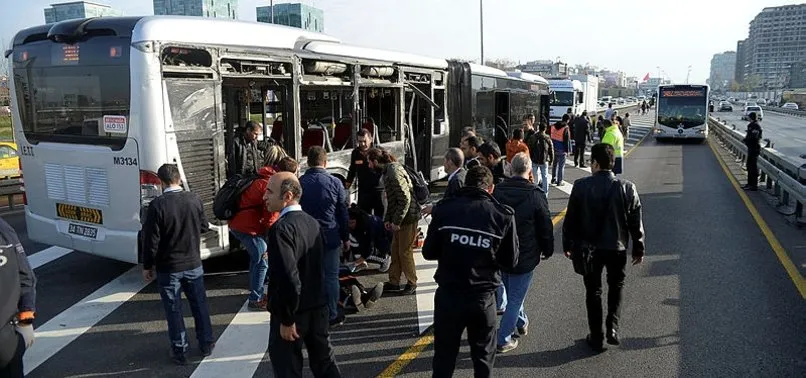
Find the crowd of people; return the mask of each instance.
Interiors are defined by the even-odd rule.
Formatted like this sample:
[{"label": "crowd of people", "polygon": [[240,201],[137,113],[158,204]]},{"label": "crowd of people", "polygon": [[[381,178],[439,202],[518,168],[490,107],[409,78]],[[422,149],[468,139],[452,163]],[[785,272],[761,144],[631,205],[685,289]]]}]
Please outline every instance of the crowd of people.
[{"label": "crowd of people", "polygon": [[[529,318],[523,305],[538,264],[554,254],[554,230],[548,203],[548,166],[552,164],[552,185],[562,185],[566,155],[573,154],[576,166],[590,165],[592,176],[575,181],[569,200],[563,231],[563,250],[584,279],[590,329],[588,344],[601,351],[604,341],[618,345],[619,313],[628,245],[632,242],[632,263],[640,263],[644,252],[640,202],[633,184],[616,176],[620,172],[624,138],[620,128],[630,127],[613,112],[602,124],[601,142],[590,147],[590,161],[585,156],[597,123],[584,113],[577,117],[567,114],[552,126],[542,121],[536,128],[534,115],[524,117],[522,128],[514,129],[503,154],[499,146],[466,127],[459,145],[444,152],[447,187],[441,200],[424,205],[415,194],[415,181],[409,169],[386,149],[373,146],[370,131],[360,130],[345,183],[327,171],[327,152],[319,146],[307,150],[307,170],[299,176],[299,163],[287,155],[279,145],[257,145],[259,124],[248,123],[229,153],[228,184],[240,189],[218,193],[236,193],[233,214],[227,218],[233,242],[238,242],[249,255],[247,309],[270,312],[269,352],[276,377],[300,376],[303,362],[302,347],[307,347],[311,368],[316,376],[337,377],[341,375],[330,340],[329,330],[344,323],[347,309],[371,308],[384,294],[411,295],[416,293],[418,279],[414,256],[420,218],[431,217],[422,250],[423,258],[437,261],[434,324],[434,376],[452,376],[462,333],[467,330],[476,376],[491,376],[495,355],[516,349],[519,339],[528,335]],[[167,321],[172,361],[187,365],[189,346],[181,305],[181,293],[187,298],[193,316],[199,355],[210,356],[216,348],[204,284],[200,241],[210,224],[199,196],[184,190],[178,166],[166,163],[157,171],[164,193],[149,204],[142,232],[143,280],[156,281]],[[21,370],[21,350],[34,339],[27,330],[33,320],[34,276],[24,259],[15,262],[16,287],[22,287],[19,303],[0,303],[3,313],[15,313],[10,335],[18,335],[19,348],[1,348],[0,363],[14,375]],[[371,266],[387,274],[386,282],[366,288],[353,273]],[[602,329],[601,272],[607,268],[609,289],[606,323]],[[18,251],[23,250],[10,227],[0,227],[0,237]],[[349,204],[347,189],[357,184],[358,204]],[[3,341],[13,342],[4,326]]]}]

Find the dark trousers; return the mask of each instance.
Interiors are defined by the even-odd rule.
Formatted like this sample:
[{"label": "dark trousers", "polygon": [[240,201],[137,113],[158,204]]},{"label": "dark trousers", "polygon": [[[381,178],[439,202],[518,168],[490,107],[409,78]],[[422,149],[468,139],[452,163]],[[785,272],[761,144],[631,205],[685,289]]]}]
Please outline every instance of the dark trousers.
[{"label": "dark trousers", "polygon": [[367,192],[358,192],[358,205],[361,209],[370,214],[373,214],[382,218],[383,218],[385,211],[385,206],[383,200],[383,192],[365,191]]},{"label": "dark trousers", "polygon": [[484,293],[469,293],[462,291],[438,288],[435,294],[434,333],[433,377],[451,377],[454,372],[462,334],[466,327],[475,377],[490,377],[493,368],[496,349],[496,304],[495,291]]},{"label": "dark trousers", "polygon": [[322,306],[316,309],[300,312],[295,315],[295,326],[300,338],[293,342],[282,339],[280,332],[281,322],[276,318],[271,318],[270,323],[269,346],[269,354],[272,364],[275,377],[281,378],[290,377],[302,377],[303,365],[303,357],[302,348],[304,344],[308,351],[310,367],[315,377],[342,377],[337,365],[329,336],[329,315],[327,306]]},{"label": "dark trousers", "polygon": [[576,141],[574,148],[574,161],[575,165],[579,165],[584,166],[585,164],[585,160],[586,140]]},{"label": "dark trousers", "polygon": [[23,337],[17,333],[12,325],[5,325],[0,338],[3,341],[0,345],[0,360],[8,361],[4,366],[0,365],[0,378],[20,378],[24,377],[23,360],[23,356],[25,352],[25,346]]},{"label": "dark trousers", "polygon": [[583,278],[586,291],[586,303],[590,333],[593,339],[602,340],[604,333],[602,329],[602,317],[603,313],[601,297],[602,293],[602,271],[607,268],[608,300],[607,318],[605,322],[607,329],[613,329],[618,330],[620,310],[627,258],[626,251],[608,251],[596,250],[593,256],[593,271]]},{"label": "dark trousers", "polygon": [[203,268],[199,267],[194,269],[175,273],[163,273],[157,272],[157,282],[167,321],[169,336],[174,354],[183,354],[188,350],[188,345],[182,309],[181,295],[183,291],[189,303],[194,320],[197,339],[200,347],[208,348],[213,341],[211,321],[203,279]]},{"label": "dark trousers", "polygon": [[759,177],[759,172],[757,163],[758,161],[758,153],[751,152],[747,155],[746,164],[748,183],[749,186],[754,187],[758,187]]}]

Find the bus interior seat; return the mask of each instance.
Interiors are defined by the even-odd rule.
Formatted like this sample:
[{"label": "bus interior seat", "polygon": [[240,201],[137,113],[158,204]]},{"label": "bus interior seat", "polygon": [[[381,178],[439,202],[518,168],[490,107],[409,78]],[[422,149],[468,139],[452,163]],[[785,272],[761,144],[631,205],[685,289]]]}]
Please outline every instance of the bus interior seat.
[{"label": "bus interior seat", "polygon": [[339,121],[335,126],[333,140],[333,145],[340,150],[349,147],[353,147],[350,145],[352,140],[351,136],[352,132],[352,120],[349,118],[344,118]]},{"label": "bus interior seat", "polygon": [[270,134],[270,138],[271,138],[278,143],[282,144],[283,140],[283,132],[284,124],[282,120],[275,120],[272,125],[272,129]]},{"label": "bus interior seat", "polygon": [[311,147],[315,146],[319,146],[325,148],[325,142],[327,138],[327,132],[325,128],[318,124],[310,124],[304,131],[302,135],[302,153],[306,154]]}]

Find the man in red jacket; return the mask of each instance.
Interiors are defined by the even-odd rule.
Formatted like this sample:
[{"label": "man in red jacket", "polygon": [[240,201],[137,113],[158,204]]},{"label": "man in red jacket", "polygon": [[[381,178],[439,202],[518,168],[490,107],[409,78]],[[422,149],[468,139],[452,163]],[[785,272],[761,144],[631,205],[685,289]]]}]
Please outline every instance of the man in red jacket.
[{"label": "man in red jacket", "polygon": [[258,176],[242,194],[239,203],[240,209],[229,223],[230,230],[246,249],[250,256],[249,277],[249,296],[248,309],[258,311],[267,309],[267,300],[264,294],[264,284],[268,268],[267,244],[263,237],[279,216],[277,212],[269,212],[264,205],[263,197],[270,179],[276,172],[275,167],[286,155],[282,148],[275,144],[266,153],[266,159],[263,165],[258,171]]}]

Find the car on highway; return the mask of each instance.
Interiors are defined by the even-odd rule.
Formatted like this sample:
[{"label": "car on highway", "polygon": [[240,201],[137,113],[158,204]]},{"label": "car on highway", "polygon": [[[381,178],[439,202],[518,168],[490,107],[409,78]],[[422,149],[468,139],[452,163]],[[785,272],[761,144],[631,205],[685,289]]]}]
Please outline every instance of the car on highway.
[{"label": "car on highway", "polygon": [[761,107],[756,105],[757,106],[746,106],[742,114],[742,120],[749,120],[749,115],[751,112],[755,112],[757,116],[757,120],[760,121],[763,119],[763,111]]},{"label": "car on highway", "polygon": [[782,105],[781,108],[786,109],[795,110],[799,110],[799,108],[798,104],[791,102],[789,102]]},{"label": "car on highway", "polygon": [[0,179],[7,179],[20,177],[18,148],[16,143],[3,141],[4,142],[0,142]]},{"label": "car on highway", "polygon": [[719,111],[727,111],[731,112],[735,109],[733,109],[733,105],[729,102],[725,101],[721,101],[719,105]]}]

